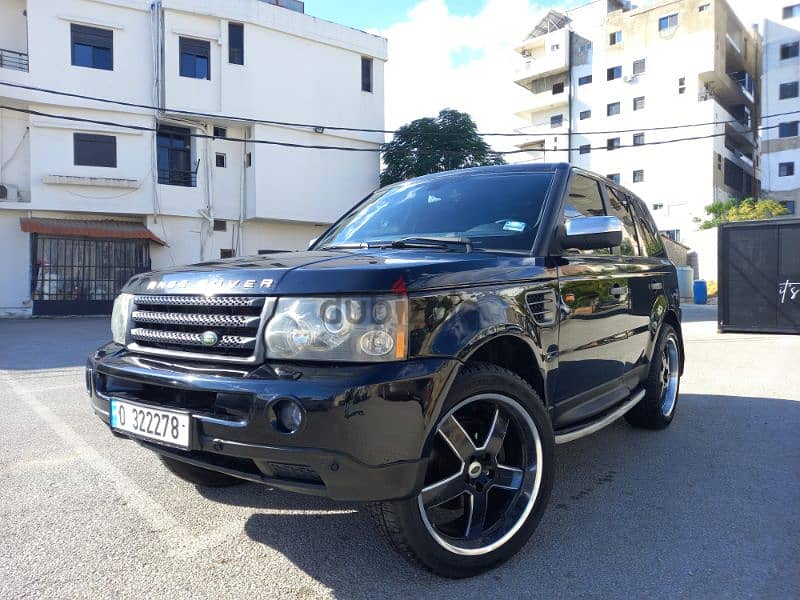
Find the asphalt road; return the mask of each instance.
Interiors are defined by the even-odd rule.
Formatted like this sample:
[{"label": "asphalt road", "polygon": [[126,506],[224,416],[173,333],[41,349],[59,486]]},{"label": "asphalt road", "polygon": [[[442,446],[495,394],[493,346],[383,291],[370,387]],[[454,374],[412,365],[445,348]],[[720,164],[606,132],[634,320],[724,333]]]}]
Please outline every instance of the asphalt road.
[{"label": "asphalt road", "polygon": [[365,513],[356,507],[248,485],[224,490],[197,489],[169,475],[154,457],[131,442],[113,438],[89,410],[83,386],[82,364],[86,355],[109,336],[105,319],[0,321],[0,596],[225,598],[506,597],[797,598],[800,584],[800,336],[717,335],[714,308],[689,308],[686,325],[688,366],[674,424],[664,432],[637,431],[620,422],[595,435],[558,448],[556,482],[549,509],[530,543],[512,561],[487,575],[464,581],[446,581],[412,568],[382,544]]}]

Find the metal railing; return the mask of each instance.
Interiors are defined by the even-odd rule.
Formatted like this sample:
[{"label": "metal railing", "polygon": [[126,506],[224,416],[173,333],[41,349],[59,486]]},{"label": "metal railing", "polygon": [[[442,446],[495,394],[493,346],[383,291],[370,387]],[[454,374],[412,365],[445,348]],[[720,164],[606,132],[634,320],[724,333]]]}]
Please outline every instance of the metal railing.
[{"label": "metal railing", "polygon": [[10,50],[0,48],[0,68],[5,68],[23,71],[28,71],[29,67],[29,59],[28,54]]},{"label": "metal railing", "polygon": [[158,184],[189,187],[196,187],[197,183],[197,175],[196,171],[192,171],[172,169],[158,169]]}]

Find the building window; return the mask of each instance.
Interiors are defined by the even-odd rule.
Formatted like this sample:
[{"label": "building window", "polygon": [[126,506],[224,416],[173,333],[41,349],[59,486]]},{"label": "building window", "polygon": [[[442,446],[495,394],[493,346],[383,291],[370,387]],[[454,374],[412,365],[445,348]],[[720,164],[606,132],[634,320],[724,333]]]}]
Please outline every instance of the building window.
[{"label": "building window", "polygon": [[557,82],[559,83],[555,83],[552,87],[552,94],[559,94],[564,92],[564,82]]},{"label": "building window", "polygon": [[253,167],[252,166],[252,153],[247,151],[245,159],[245,164],[247,168]]},{"label": "building window", "polygon": [[612,116],[620,114],[620,102],[615,102],[607,104],[607,116]]},{"label": "building window", "polygon": [[633,62],[633,75],[639,75],[644,74],[646,70],[646,59],[640,59]]},{"label": "building window", "polygon": [[620,138],[616,137],[617,138],[608,138],[607,141],[607,150],[611,151],[612,150],[618,149],[620,146]]},{"label": "building window", "polygon": [[223,232],[227,231],[227,221],[219,219],[215,219],[213,222],[213,231],[218,232]]},{"label": "building window", "polygon": [[639,183],[644,181],[644,170],[634,170],[633,173],[633,182],[635,183]]},{"label": "building window", "polygon": [[551,128],[558,128],[562,126],[563,122],[563,115],[560,114],[558,115],[551,116],[550,121]]},{"label": "building window", "polygon": [[201,40],[179,37],[180,63],[180,76],[190,78],[210,80],[210,42]]},{"label": "building window", "polygon": [[106,70],[113,70],[113,31],[75,24],[71,24],[71,65]]},{"label": "building window", "polygon": [[584,145],[579,146],[579,153],[582,154],[587,154],[591,152],[591,146],[588,144]]},{"label": "building window", "polygon": [[222,153],[216,153],[215,158],[216,163],[216,167],[222,168],[226,168],[226,154]]},{"label": "building window", "polygon": [[645,97],[637,97],[633,99],[633,109],[634,111],[643,110],[645,107]]},{"label": "building window", "polygon": [[555,52],[559,50],[560,49],[560,45],[558,44],[552,44],[551,47],[551,52]]},{"label": "building window", "polygon": [[643,145],[645,144],[645,134],[643,133],[637,133],[633,135],[633,144],[634,146]]},{"label": "building window", "polygon": [[213,136],[216,138],[226,138],[227,136],[227,129],[223,127],[219,127],[215,126],[213,129]]},{"label": "building window", "polygon": [[619,173],[615,173],[613,174],[609,174],[605,177],[618,185],[620,182],[620,175]]},{"label": "building window", "polygon": [[779,123],[779,137],[782,138],[793,137],[798,136],[798,121],[793,121],[789,122]]},{"label": "building window", "polygon": [[794,215],[795,213],[795,201],[780,201],[780,205],[781,203],[787,210],[789,215]]},{"label": "building window", "polygon": [[106,167],[117,168],[117,157],[116,136],[77,133],[73,133],[74,151],[74,164],[78,166],[85,166]]},{"label": "building window", "polygon": [[800,4],[794,4],[796,5],[791,5],[783,7],[783,19],[787,19],[800,16]]},{"label": "building window", "polygon": [[614,46],[612,45],[617,45],[622,43],[622,31],[616,31],[609,34],[609,45]]},{"label": "building window", "polygon": [[673,241],[679,243],[680,241],[680,230],[676,229],[672,230],[667,230],[663,231],[663,234]]},{"label": "building window", "polygon": [[361,57],[361,90],[365,92],[373,92],[373,59],[368,57]]},{"label": "building window", "polygon": [[783,162],[779,164],[779,177],[783,177],[792,176],[795,174],[795,167],[794,162]]},{"label": "building window", "polygon": [[229,22],[228,25],[229,62],[230,64],[244,65],[244,24]]},{"label": "building window", "polygon": [[590,119],[591,115],[591,110],[585,110],[580,112],[580,120]]},{"label": "building window", "polygon": [[675,28],[678,24],[678,13],[675,13],[659,18],[658,27],[659,31],[663,31]]},{"label": "building window", "polygon": [[235,251],[232,249],[220,249],[220,258],[223,259],[230,259],[235,257]]},{"label": "building window", "polygon": [[684,94],[686,89],[685,81],[685,77],[681,77],[680,79],[679,77],[678,88],[678,93],[680,94]]},{"label": "building window", "polygon": [[607,69],[607,80],[610,81],[621,78],[622,76],[622,66],[616,66]]},{"label": "building window", "polygon": [[781,83],[779,87],[779,99],[787,99],[794,98],[798,97],[798,81],[791,82]]},{"label": "building window", "polygon": [[704,3],[706,4],[703,4],[698,7],[698,11],[702,13],[702,12],[706,12],[710,8],[710,4],[708,3]]},{"label": "building window", "polygon": [[744,173],[743,169],[727,158],[724,161],[724,177],[723,175],[724,184],[738,192],[742,192],[744,185]]},{"label": "building window", "polygon": [[661,210],[664,208],[664,204],[662,203],[654,203],[656,204],[652,204],[652,208],[654,211],[657,210]]},{"label": "building window", "polygon": [[579,86],[588,84],[592,83],[592,76],[591,74],[579,78],[578,80],[578,84]]},{"label": "building window", "polygon": [[800,52],[800,42],[796,41],[791,43],[782,44],[780,48],[780,59],[783,60],[789,59],[797,57]]},{"label": "building window", "polygon": [[192,169],[191,158],[191,137],[189,129],[164,125],[159,125],[157,133],[157,154],[158,180],[159,184],[190,187],[196,186],[196,172]]},{"label": "building window", "polygon": [[721,154],[715,152],[716,161],[717,169],[718,171],[722,171],[722,158]]}]

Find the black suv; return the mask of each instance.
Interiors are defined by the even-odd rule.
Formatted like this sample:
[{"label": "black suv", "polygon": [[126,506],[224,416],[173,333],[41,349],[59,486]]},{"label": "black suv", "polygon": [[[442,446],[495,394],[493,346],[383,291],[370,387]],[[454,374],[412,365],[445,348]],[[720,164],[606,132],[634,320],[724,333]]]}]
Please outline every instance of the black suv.
[{"label": "black suv", "polygon": [[113,340],[90,357],[85,374],[94,410],[114,431],[158,453],[166,467],[178,476],[198,485],[225,486],[248,480],[291,491],[365,503],[389,543],[405,557],[446,577],[476,575],[510,557],[524,545],[543,515],[554,479],[554,446],[592,433],[623,416],[634,426],[661,430],[673,420],[684,356],[676,274],[644,203],[630,192],[601,177],[562,163],[481,168],[437,174],[382,188],[355,206],[304,252],[228,260],[138,275],[129,281],[115,304],[112,320]]}]

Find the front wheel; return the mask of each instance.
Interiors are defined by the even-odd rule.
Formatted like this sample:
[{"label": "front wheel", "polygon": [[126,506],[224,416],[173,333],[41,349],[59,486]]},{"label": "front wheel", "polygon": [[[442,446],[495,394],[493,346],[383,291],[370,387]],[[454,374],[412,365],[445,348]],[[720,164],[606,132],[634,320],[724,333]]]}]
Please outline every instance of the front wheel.
[{"label": "front wheel", "polygon": [[552,488],[554,437],[550,420],[538,395],[526,382],[511,372],[491,364],[476,363],[466,366],[458,376],[448,396],[443,414],[429,440],[431,451],[424,487],[418,496],[407,500],[379,503],[371,506],[372,517],[388,542],[407,559],[443,576],[461,578],[478,574],[509,559],[526,543],[543,515]]}]

